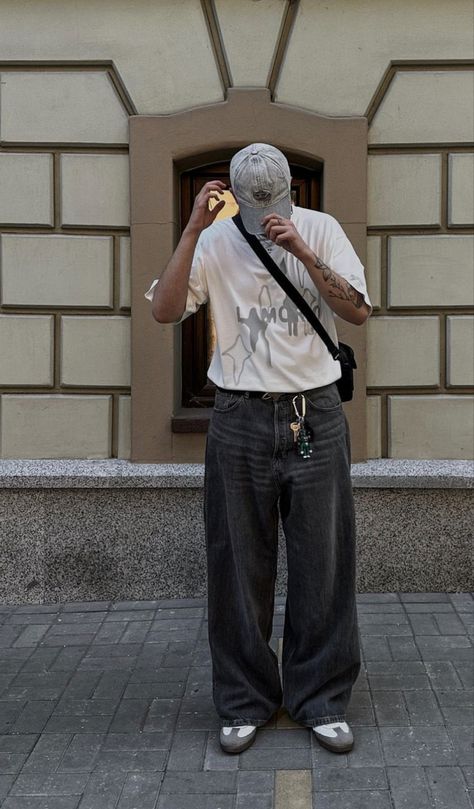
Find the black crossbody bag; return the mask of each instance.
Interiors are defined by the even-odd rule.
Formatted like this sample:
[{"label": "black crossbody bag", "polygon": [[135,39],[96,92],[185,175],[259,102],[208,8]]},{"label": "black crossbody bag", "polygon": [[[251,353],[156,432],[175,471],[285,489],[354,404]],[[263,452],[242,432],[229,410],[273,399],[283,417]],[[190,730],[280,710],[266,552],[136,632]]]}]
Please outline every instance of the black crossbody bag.
[{"label": "black crossbody bag", "polygon": [[352,400],[354,387],[353,376],[353,369],[357,368],[353,349],[348,345],[341,342],[336,346],[307,302],[281,270],[265,249],[256,236],[247,232],[239,213],[232,218],[236,226],[273,277],[280,285],[289,297],[313,327],[328,349],[334,360],[339,360],[341,367],[341,376],[336,382],[342,402]]}]

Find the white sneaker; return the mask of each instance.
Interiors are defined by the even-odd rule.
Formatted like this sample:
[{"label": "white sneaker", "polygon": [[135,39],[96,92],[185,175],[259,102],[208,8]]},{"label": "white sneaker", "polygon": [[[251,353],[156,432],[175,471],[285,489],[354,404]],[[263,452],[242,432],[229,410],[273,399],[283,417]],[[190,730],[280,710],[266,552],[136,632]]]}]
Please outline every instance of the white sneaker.
[{"label": "white sneaker", "polygon": [[222,726],[220,733],[220,743],[223,750],[229,753],[238,753],[248,748],[254,741],[256,734],[257,726],[249,725],[237,725],[233,726]]},{"label": "white sneaker", "polygon": [[342,722],[330,723],[312,727],[315,735],[321,745],[330,750],[336,752],[347,752],[352,749],[354,740],[352,732],[347,722],[343,721]]}]

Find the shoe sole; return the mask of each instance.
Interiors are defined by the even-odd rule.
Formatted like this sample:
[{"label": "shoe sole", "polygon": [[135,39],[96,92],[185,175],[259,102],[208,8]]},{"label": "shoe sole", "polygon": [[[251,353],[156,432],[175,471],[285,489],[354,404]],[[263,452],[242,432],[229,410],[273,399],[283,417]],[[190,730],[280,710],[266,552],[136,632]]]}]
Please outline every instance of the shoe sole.
[{"label": "shoe sole", "polygon": [[325,748],[333,752],[339,753],[343,753],[351,751],[353,747],[353,741],[345,745],[334,746],[325,740],[323,740],[315,734],[314,734],[318,742]]},{"label": "shoe sole", "polygon": [[220,744],[223,751],[227,753],[239,753],[251,746],[254,741],[256,736],[256,731],[254,734],[250,734],[249,738],[243,740],[241,744],[237,747],[232,745],[232,748],[227,748],[224,743],[220,740]]}]

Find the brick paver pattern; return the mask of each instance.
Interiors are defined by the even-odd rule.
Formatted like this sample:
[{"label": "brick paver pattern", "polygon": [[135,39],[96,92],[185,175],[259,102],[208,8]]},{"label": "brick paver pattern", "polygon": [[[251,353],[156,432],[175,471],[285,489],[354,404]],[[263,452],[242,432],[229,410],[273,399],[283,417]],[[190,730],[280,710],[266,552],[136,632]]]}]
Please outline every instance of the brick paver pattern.
[{"label": "brick paver pattern", "polygon": [[[0,806],[4,809],[282,809],[473,809],[473,596],[468,593],[371,593],[357,595],[363,662],[347,714],[356,740],[350,754],[335,754],[321,747],[310,729],[294,723],[283,708],[258,732],[254,745],[239,755],[224,754],[219,745],[219,720],[212,701],[212,683],[207,628],[206,599],[180,599],[117,603],[99,602],[14,606],[0,605]],[[280,659],[285,602],[284,596],[276,598],[272,645]]]}]

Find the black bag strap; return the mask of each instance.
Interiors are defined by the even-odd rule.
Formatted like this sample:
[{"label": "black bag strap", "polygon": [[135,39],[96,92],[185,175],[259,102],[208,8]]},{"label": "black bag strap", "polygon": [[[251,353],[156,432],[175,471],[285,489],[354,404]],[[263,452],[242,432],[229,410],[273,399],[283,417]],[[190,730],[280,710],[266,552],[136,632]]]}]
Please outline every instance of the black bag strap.
[{"label": "black bag strap", "polygon": [[239,230],[270,273],[311,324],[326,346],[331,354],[334,360],[340,359],[340,349],[334,343],[327,332],[324,328],[313,310],[265,249],[255,235],[249,233],[244,226],[239,212],[232,219]]}]

